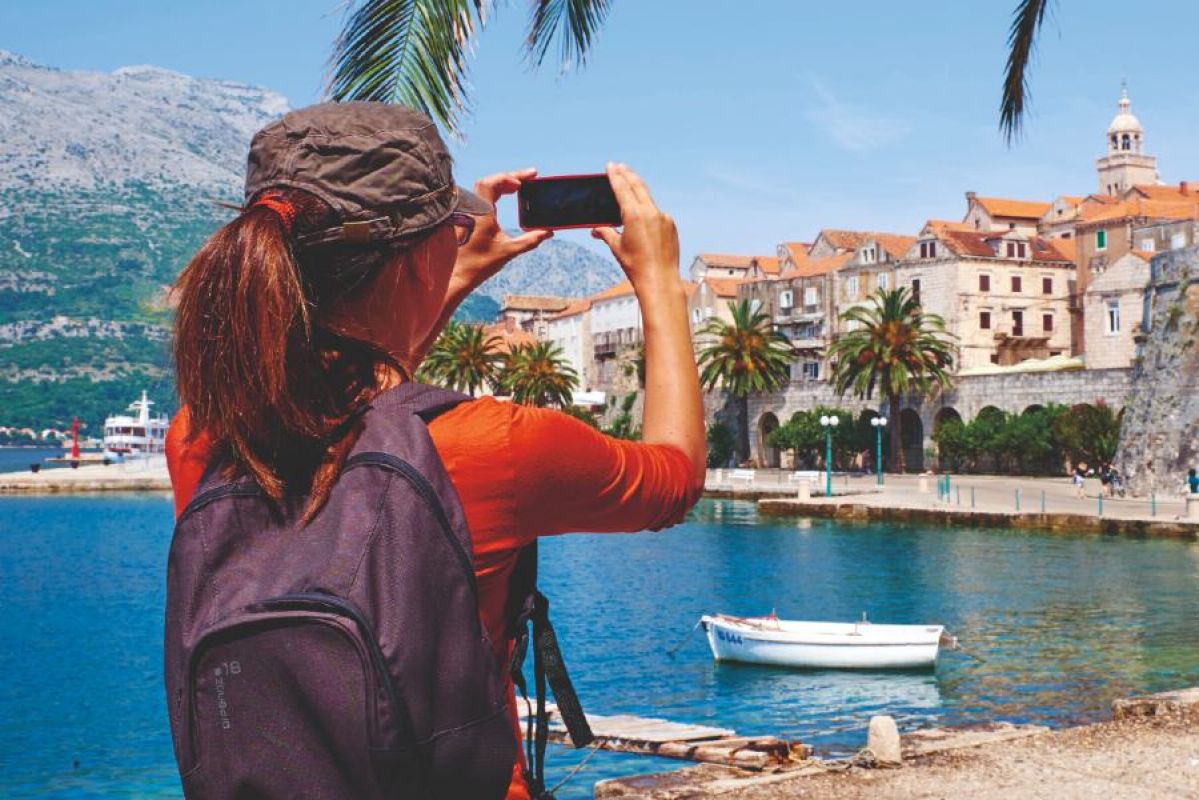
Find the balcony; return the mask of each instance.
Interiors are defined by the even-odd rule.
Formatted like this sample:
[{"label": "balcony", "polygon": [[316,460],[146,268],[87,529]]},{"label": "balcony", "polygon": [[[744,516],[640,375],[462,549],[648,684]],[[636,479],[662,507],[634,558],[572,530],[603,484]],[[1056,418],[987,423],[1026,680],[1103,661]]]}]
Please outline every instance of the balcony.
[{"label": "balcony", "polygon": [[593,345],[594,357],[598,360],[613,358],[625,349],[641,343],[641,332],[635,328],[624,328],[611,331],[596,333],[593,337]]}]

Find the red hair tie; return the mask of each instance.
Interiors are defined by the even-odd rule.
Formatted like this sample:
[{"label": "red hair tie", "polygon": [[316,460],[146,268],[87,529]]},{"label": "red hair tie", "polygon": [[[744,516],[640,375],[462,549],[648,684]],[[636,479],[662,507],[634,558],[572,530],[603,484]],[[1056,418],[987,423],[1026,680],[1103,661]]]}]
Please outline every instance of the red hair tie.
[{"label": "red hair tie", "polygon": [[291,234],[293,224],[298,212],[297,208],[289,201],[279,195],[267,195],[260,198],[250,205],[249,208],[264,207],[269,209],[276,213],[283,223],[287,234]]}]

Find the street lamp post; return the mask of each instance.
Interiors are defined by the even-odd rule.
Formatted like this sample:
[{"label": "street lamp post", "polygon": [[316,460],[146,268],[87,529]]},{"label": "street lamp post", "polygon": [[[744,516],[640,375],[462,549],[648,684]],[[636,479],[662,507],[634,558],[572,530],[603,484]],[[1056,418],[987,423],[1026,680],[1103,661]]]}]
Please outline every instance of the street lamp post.
[{"label": "street lamp post", "polygon": [[887,418],[882,416],[877,416],[871,419],[871,424],[876,428],[876,460],[877,482],[879,486],[883,486],[882,456],[881,453],[881,439],[883,430],[887,424]]},{"label": "street lamp post", "polygon": [[832,434],[833,430],[839,423],[839,418],[835,415],[830,416],[821,416],[820,423],[825,432],[826,446],[826,497],[831,497],[832,493]]}]

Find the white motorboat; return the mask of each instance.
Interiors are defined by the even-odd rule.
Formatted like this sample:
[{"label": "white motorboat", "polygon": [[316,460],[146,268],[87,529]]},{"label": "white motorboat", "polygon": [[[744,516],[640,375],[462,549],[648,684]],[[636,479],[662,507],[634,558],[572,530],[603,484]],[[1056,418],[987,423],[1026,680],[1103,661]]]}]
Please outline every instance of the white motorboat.
[{"label": "white motorboat", "polygon": [[730,661],[814,669],[917,669],[934,667],[941,643],[956,647],[956,640],[945,634],[943,626],[874,624],[864,620],[852,623],[797,621],[782,620],[774,616],[746,618],[718,614],[702,616],[701,621],[716,661]]}]

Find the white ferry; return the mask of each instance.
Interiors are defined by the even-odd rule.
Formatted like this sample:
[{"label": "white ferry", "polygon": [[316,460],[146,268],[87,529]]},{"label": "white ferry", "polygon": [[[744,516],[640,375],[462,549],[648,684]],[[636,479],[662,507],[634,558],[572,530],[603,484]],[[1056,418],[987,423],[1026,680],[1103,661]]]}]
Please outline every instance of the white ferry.
[{"label": "white ferry", "polygon": [[166,433],[169,426],[169,420],[165,415],[151,416],[150,408],[154,403],[148,399],[147,394],[144,390],[140,399],[129,405],[128,409],[133,415],[127,414],[110,416],[105,420],[103,441],[105,457],[119,460],[164,452]]}]

